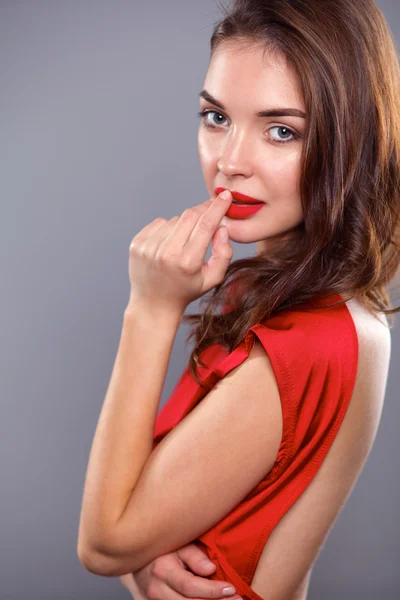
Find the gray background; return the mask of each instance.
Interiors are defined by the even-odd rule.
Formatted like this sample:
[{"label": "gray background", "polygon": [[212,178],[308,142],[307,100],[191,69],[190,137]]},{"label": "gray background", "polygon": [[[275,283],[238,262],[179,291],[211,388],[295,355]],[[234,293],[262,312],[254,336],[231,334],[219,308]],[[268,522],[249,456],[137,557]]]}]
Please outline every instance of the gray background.
[{"label": "gray background", "polygon": [[[131,237],[157,216],[171,218],[189,206],[208,199],[197,153],[198,99],[208,65],[210,36],[214,21],[220,16],[214,0],[191,1],[67,0],[0,1],[0,178],[2,207],[1,258],[3,290],[0,313],[2,320],[2,381],[1,456],[2,478],[0,599],[63,600],[130,598],[118,579],[89,574],[77,559],[76,548],[80,506],[90,445],[111,374],[121,331],[122,316],[129,294],[128,255]],[[399,407],[398,384],[400,335],[398,324],[392,332],[392,357],[385,405],[378,435],[367,463],[314,568],[308,600],[352,599],[392,599],[400,597],[398,446]],[[183,343],[188,328],[181,326],[176,339],[162,399],[167,400],[190,355]],[[379,3],[398,41],[399,31],[398,0]],[[255,247],[233,243],[234,259],[255,254]],[[199,308],[194,302],[187,313]]]}]

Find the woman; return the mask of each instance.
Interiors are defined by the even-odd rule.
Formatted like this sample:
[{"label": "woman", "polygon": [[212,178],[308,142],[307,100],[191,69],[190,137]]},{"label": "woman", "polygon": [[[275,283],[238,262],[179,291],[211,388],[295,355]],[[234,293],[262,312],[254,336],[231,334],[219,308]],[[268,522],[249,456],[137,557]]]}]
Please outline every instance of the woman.
[{"label": "woman", "polygon": [[[373,0],[237,0],[214,30],[211,42],[211,57],[201,96],[201,118],[198,141],[202,168],[210,199],[170,220],[156,219],[134,237],[130,250],[129,268],[131,292],[125,312],[117,358],[92,445],[84,491],[77,552],[83,565],[93,573],[119,577],[135,596],[175,600],[183,597],[223,597],[222,589],[232,583],[239,597],[255,600],[304,600],[313,564],[364,465],[376,435],[384,399],[390,357],[390,330],[385,315],[399,311],[391,306],[387,288],[399,268],[399,159],[400,149],[399,64],[385,20]],[[194,323],[195,345],[188,365],[168,402],[156,415],[175,335],[182,319]],[[224,235],[239,243],[256,242],[257,256],[232,262],[232,248]],[[202,315],[182,316],[189,303],[214,290]],[[199,558],[210,558],[216,570],[200,568]],[[213,252],[208,264],[203,262],[210,241]]]}]

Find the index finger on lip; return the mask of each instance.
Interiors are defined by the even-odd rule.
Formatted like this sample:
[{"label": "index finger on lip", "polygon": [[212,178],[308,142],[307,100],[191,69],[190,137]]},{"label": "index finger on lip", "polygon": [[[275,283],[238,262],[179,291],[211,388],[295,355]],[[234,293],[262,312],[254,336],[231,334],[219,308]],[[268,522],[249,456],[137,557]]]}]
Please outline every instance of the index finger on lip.
[{"label": "index finger on lip", "polygon": [[231,205],[233,198],[232,194],[227,190],[225,190],[225,191],[215,197],[212,205],[213,209],[217,209],[221,212],[222,216],[223,216]]},{"label": "index finger on lip", "polygon": [[[232,199],[232,198],[229,192],[229,203],[227,204],[227,200],[225,200],[221,196],[221,194],[212,196],[212,197],[203,203],[200,204],[193,207],[195,209],[204,212],[212,208],[216,207],[220,208],[224,203],[225,201],[225,210],[224,208],[225,212],[229,206]],[[220,198],[220,201],[217,205],[216,200],[219,200]]]},{"label": "index finger on lip", "polygon": [[223,200],[232,200],[232,195],[230,191],[228,190],[224,190],[217,196]]},{"label": "index finger on lip", "polygon": [[215,198],[214,196],[213,198],[209,199],[206,201],[200,204],[193,206],[192,209],[193,210],[200,212],[204,212],[209,209],[210,205],[211,207]]},{"label": "index finger on lip", "polygon": [[193,252],[193,256],[200,257],[204,260],[207,248],[212,238],[231,204],[231,201],[224,200],[216,197],[206,211],[203,211],[186,242],[186,250]]},{"label": "index finger on lip", "polygon": [[214,197],[210,208],[211,214],[215,214],[217,219],[223,217],[231,205],[233,198],[230,192],[227,192],[227,195],[225,197],[226,191]]}]

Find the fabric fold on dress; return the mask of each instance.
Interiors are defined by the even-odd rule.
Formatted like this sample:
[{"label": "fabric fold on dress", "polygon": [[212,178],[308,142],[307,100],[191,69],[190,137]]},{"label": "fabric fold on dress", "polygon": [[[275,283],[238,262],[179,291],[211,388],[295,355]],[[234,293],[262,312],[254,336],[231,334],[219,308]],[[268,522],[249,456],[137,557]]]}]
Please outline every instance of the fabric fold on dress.
[{"label": "fabric fold on dress", "polygon": [[[354,388],[358,361],[358,339],[353,319],[345,303],[327,307],[326,305],[342,301],[341,295],[335,295],[279,311],[264,321],[249,328],[244,341],[230,353],[218,343],[208,348],[200,355],[206,366],[198,369],[200,379],[213,386],[228,373],[245,361],[257,339],[262,345],[272,365],[280,394],[283,422],[282,437],[275,464],[254,489],[216,525],[194,540],[216,565],[217,569],[210,579],[231,581],[242,598],[253,600],[263,600],[250,586],[262,551],[274,528],[312,481],[329,450],[344,418]],[[187,366],[177,383],[170,397],[158,414],[154,432],[153,449],[196,405],[209,392],[197,383],[191,375]]]}]

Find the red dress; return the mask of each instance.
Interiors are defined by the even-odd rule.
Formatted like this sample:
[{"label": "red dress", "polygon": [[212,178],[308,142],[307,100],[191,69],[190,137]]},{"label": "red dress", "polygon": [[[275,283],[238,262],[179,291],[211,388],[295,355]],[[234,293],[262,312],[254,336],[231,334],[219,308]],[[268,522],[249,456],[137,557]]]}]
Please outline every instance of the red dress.
[{"label": "red dress", "polygon": [[[307,487],[316,474],[331,446],[345,415],[354,387],[358,361],[358,337],[352,317],[345,303],[324,309],[319,307],[342,300],[340,295],[336,294],[329,297],[282,310],[263,322],[255,325],[248,330],[245,340],[231,353],[219,344],[206,348],[200,356],[208,368],[199,367],[198,372],[202,380],[213,385],[247,358],[256,337],[262,344],[271,362],[280,392],[283,420],[282,438],[276,461],[272,469],[242,501],[218,523],[194,541],[209,557],[217,567],[210,579],[231,582],[245,600],[263,600],[250,586],[264,546],[274,528]],[[180,422],[207,393],[191,376],[187,366],[168,400],[159,411],[155,425],[153,449],[176,424]]]}]

